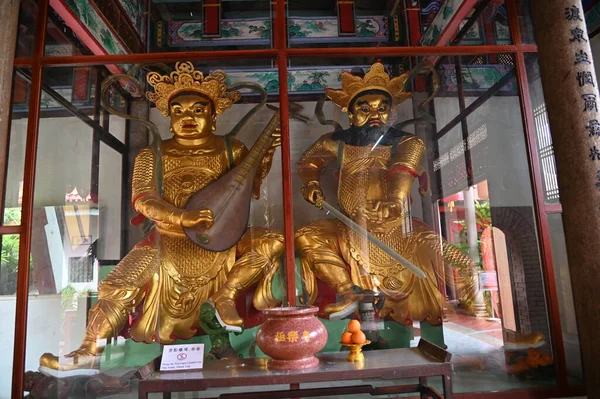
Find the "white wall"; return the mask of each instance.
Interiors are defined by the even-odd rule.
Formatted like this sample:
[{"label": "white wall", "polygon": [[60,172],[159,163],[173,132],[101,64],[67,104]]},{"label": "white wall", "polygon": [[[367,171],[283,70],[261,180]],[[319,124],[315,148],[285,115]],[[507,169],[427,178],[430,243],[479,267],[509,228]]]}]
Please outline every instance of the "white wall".
[{"label": "white wall", "polygon": [[[86,314],[86,302],[84,298],[79,299],[77,308],[72,313],[71,324],[65,323],[65,312],[61,305],[61,295],[46,295],[44,296],[30,296],[28,304],[28,329],[26,345],[26,356],[25,371],[37,370],[39,366],[39,359],[42,354],[47,352],[65,354],[79,347],[85,330]],[[2,320],[2,328],[0,328],[0,351],[3,355],[0,364],[0,399],[9,398],[11,386],[14,342],[15,312],[15,296],[0,296],[0,320]],[[67,336],[72,338],[68,341],[64,341]]]},{"label": "white wall", "polygon": [[[533,206],[528,161],[518,96],[494,96],[482,105],[467,118],[469,133],[473,132],[485,124],[487,128],[487,139],[482,143],[478,144],[477,150],[483,146],[488,146],[488,157],[481,159],[473,159],[473,168],[487,164],[487,178],[489,186],[490,198],[494,206]],[[440,129],[459,114],[458,99],[446,97],[434,99],[437,128]],[[440,140],[440,153],[448,151],[462,140],[462,132],[459,124]],[[448,172],[443,170],[442,174],[443,184],[448,182]],[[475,97],[466,97],[467,106],[474,101]],[[453,192],[444,192],[445,196]]]}]

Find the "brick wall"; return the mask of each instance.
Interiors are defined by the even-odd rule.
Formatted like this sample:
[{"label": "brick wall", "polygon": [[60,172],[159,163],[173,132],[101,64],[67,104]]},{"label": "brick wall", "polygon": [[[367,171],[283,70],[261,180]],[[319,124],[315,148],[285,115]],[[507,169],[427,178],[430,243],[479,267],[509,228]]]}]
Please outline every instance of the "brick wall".
[{"label": "brick wall", "polygon": [[532,207],[492,207],[491,212],[493,226],[500,229],[506,235],[507,245],[510,252],[509,256],[515,308],[515,313],[517,320],[517,328],[519,333],[541,332],[545,335],[547,344],[550,340],[544,287],[541,263]]}]

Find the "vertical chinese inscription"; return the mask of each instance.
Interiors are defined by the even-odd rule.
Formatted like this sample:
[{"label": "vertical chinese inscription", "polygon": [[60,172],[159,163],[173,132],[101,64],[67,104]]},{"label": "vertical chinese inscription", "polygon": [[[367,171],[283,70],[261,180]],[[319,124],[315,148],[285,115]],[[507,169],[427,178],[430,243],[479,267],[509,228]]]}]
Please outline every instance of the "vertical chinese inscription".
[{"label": "vertical chinese inscription", "polygon": [[565,8],[565,19],[569,20],[570,21],[584,21],[581,17],[580,9],[577,7],[573,5],[573,6]]},{"label": "vertical chinese inscription", "polygon": [[[585,36],[585,31],[581,29],[583,21],[581,9],[574,4],[564,8],[564,19],[575,24],[569,27],[571,38],[569,38],[569,44],[574,45],[584,45],[589,42]],[[592,70],[583,70],[576,71],[575,78],[580,88],[589,87],[596,87]],[[593,93],[582,94],[581,97],[583,103],[582,112],[586,115],[591,112],[598,113],[597,99],[597,95]],[[586,67],[591,65],[591,61],[589,55],[584,49],[576,48],[574,54],[574,65]],[[600,124],[597,119],[588,119],[588,123],[585,127],[588,133],[588,137],[595,139],[600,136]],[[600,161],[600,151],[594,141],[589,149],[588,158],[592,161]],[[597,178],[596,187],[600,188],[600,169],[597,174]]]},{"label": "vertical chinese inscription", "polygon": [[591,64],[591,62],[587,53],[582,50],[578,50],[575,54],[575,65],[578,65],[583,63],[587,64]]},{"label": "vertical chinese inscription", "polygon": [[593,111],[597,112],[598,111],[597,106],[596,94],[585,94],[581,96],[584,101],[584,106],[583,111]]},{"label": "vertical chinese inscription", "polygon": [[576,80],[577,80],[580,87],[583,87],[587,85],[591,85],[591,86],[595,87],[595,83],[594,82],[592,73],[589,71],[581,71],[576,73]]}]

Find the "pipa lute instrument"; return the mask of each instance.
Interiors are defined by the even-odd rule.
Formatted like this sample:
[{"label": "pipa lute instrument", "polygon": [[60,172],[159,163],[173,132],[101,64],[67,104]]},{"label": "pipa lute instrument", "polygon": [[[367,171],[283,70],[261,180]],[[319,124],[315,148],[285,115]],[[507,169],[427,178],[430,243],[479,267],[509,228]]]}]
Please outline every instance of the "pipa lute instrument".
[{"label": "pipa lute instrument", "polygon": [[196,244],[204,249],[217,252],[226,250],[234,246],[241,238],[247,229],[251,203],[253,182],[259,167],[264,156],[271,146],[274,140],[272,136],[277,130],[280,124],[279,112],[276,112],[267,125],[243,161],[225,174],[190,197],[185,207],[186,210],[198,210],[209,209],[213,212],[214,224],[208,229],[198,226],[184,229],[186,236]]}]

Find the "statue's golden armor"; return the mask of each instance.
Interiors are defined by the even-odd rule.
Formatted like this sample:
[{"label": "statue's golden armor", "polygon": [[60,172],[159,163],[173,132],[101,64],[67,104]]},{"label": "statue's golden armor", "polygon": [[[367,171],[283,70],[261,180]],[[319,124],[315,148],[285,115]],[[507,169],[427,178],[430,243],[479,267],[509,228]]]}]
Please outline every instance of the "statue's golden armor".
[{"label": "statue's golden armor", "polygon": [[[185,236],[182,228],[203,224],[211,226],[213,214],[208,210],[186,211],[184,206],[192,195],[217,179],[243,160],[249,150],[239,141],[214,135],[216,116],[229,107],[235,99],[230,92],[225,91],[224,74],[214,73],[205,78],[188,63],[178,65],[170,81],[161,76],[158,83],[149,76],[148,80],[155,85],[155,92],[148,96],[165,115],[170,115],[173,138],[160,143],[160,161],[156,151],[149,147],[139,153],[134,164],[132,202],[135,210],[155,223],[152,229],[99,285],[98,302],[90,309],[88,325],[81,348],[61,359],[51,354],[44,354],[40,361],[41,366],[57,370],[94,366],[95,356],[102,350],[96,346],[97,340],[118,335],[134,308],[141,309],[140,316],[131,327],[131,336],[135,341],[169,343],[178,338],[188,339],[195,335],[202,302],[211,301],[222,324],[234,328],[241,327],[243,323],[236,310],[235,301],[240,291],[258,282],[253,302],[256,309],[264,309],[278,304],[271,292],[271,281],[278,268],[283,248],[283,235],[261,228],[250,228],[235,246],[223,252],[213,252],[202,249]],[[257,199],[261,180],[268,174],[275,148],[280,143],[278,138],[265,157],[257,174],[253,194]],[[156,170],[157,160],[162,168],[161,191]],[[166,92],[161,84],[171,84]]]},{"label": "statue's golden armor", "polygon": [[[314,303],[317,297],[317,287],[315,277],[327,283],[342,298],[338,302],[327,305],[324,310],[333,318],[346,316],[354,309],[364,289],[381,293],[385,299],[378,312],[381,317],[390,316],[399,323],[411,325],[413,320],[439,324],[442,320],[442,297],[438,287],[437,270],[440,258],[456,257],[457,253],[441,248],[439,236],[420,225],[413,225],[408,212],[411,188],[415,178],[423,173],[421,165],[425,149],[422,140],[415,136],[389,129],[388,120],[391,112],[397,104],[411,95],[403,91],[406,75],[390,80],[381,64],[374,64],[370,72],[362,78],[346,73],[342,75],[342,90],[327,90],[328,97],[348,113],[352,128],[324,135],[305,152],[298,163],[298,172],[303,183],[303,194],[306,200],[319,207],[324,199],[319,181],[321,173],[332,162],[337,163],[339,172],[338,203],[342,212],[422,270],[426,276],[425,280],[419,278],[361,235],[338,220],[330,219],[314,221],[298,230],[295,237],[295,244],[300,253],[303,274],[310,303]],[[383,135],[361,143],[354,128],[378,128]],[[363,134],[373,134],[370,129],[362,129]],[[470,262],[459,254],[460,262]]]}]

